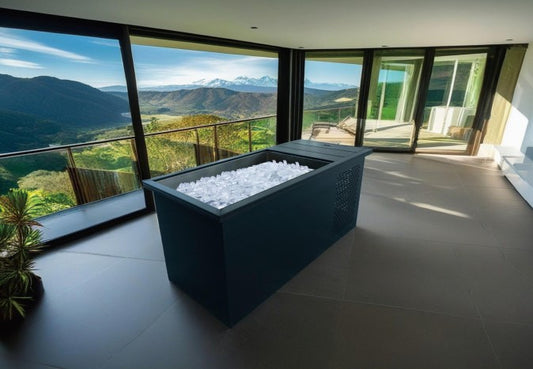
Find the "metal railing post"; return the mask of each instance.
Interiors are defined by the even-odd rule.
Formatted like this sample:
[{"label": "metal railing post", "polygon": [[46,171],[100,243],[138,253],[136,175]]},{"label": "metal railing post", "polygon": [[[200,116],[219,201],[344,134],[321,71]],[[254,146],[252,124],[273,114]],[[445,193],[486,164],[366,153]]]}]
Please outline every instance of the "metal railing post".
[{"label": "metal railing post", "polygon": [[82,185],[77,171],[75,161],[70,147],[66,148],[67,156],[67,169],[71,183],[76,199],[77,206],[86,203],[84,194],[82,189]]},{"label": "metal railing post", "polygon": [[217,125],[214,125],[213,128],[214,136],[215,160],[215,161],[219,160],[219,155],[218,138],[217,129]]},{"label": "metal railing post", "polygon": [[196,164],[197,166],[203,164],[201,163],[200,146],[200,142],[198,129],[195,129],[196,138],[195,153]]},{"label": "metal railing post", "polygon": [[248,122],[248,134],[249,152],[252,152],[252,139],[251,126],[251,122]]}]

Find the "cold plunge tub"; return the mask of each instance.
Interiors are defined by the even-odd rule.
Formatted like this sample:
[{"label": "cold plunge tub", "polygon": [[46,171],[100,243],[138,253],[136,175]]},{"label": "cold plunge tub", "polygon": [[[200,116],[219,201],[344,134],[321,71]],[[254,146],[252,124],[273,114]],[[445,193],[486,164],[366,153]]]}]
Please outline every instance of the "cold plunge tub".
[{"label": "cold plunge tub", "polygon": [[[356,225],[364,159],[370,153],[370,149],[299,140],[279,145],[263,150],[238,156],[175,173],[143,181],[145,186],[153,192],[169,279],[228,326],[232,326],[277,290],[303,268]],[[214,208],[176,190],[178,184],[272,160],[294,162],[309,166],[314,170],[221,209]]]}]

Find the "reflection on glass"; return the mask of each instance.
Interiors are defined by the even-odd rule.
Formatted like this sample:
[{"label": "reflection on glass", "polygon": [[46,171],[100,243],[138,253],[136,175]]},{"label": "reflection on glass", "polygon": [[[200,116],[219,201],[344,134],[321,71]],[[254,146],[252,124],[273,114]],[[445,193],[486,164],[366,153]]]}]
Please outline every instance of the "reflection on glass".
[{"label": "reflection on glass", "polygon": [[414,111],[424,56],[421,50],[415,51],[401,50],[403,51],[388,50],[375,53],[369,93],[367,118],[365,122],[363,146],[408,148],[411,146],[414,127]]},{"label": "reflection on glass", "polygon": [[343,53],[323,52],[311,52],[306,55],[304,93],[304,106],[302,130],[301,138],[353,146],[355,141],[357,122],[357,111],[363,58],[360,52]]},{"label": "reflection on glass", "polygon": [[419,136],[417,148],[422,149],[466,151],[472,132],[472,127],[482,85],[487,55],[486,51],[465,53],[444,51],[437,51],[431,76],[424,113],[424,121]]}]

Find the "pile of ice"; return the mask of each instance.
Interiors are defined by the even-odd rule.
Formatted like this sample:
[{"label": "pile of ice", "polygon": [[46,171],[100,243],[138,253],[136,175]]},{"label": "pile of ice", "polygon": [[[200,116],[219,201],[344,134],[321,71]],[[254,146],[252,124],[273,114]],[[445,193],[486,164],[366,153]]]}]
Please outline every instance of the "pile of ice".
[{"label": "pile of ice", "polygon": [[301,165],[298,162],[294,163],[289,163],[285,160],[282,162],[271,161],[232,171],[225,171],[215,176],[205,177],[193,182],[181,183],[177,188],[177,190],[214,207],[220,209],[296,177],[311,171],[309,167]]}]

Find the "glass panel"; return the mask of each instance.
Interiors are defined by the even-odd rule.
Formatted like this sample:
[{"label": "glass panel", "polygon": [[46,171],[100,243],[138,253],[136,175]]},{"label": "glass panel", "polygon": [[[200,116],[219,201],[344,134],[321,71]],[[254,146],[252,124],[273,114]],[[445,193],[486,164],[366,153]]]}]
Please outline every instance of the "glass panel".
[{"label": "glass panel", "polygon": [[411,148],[414,127],[415,106],[424,56],[423,50],[405,50],[399,51],[387,50],[375,52],[370,86],[367,117],[365,124],[363,142],[363,146],[405,148]]},{"label": "glass panel", "polygon": [[[0,153],[13,154],[0,161],[0,195],[12,188],[20,187],[41,192],[48,207],[46,213],[50,213],[90,201],[129,191],[132,186],[138,186],[138,176],[131,166],[134,161],[129,140],[78,149],[62,148],[66,145],[132,135],[131,120],[119,40],[7,28],[0,28]],[[83,200],[79,195],[93,190],[88,187],[95,183],[97,177],[86,173],[113,169],[113,176],[120,176],[125,167],[131,179],[131,186],[108,192],[106,187],[98,196]],[[19,156],[13,152],[45,148],[49,153]],[[73,182],[75,176],[94,180]],[[110,86],[120,86],[121,92]],[[56,151],[53,146],[63,146]]]},{"label": "glass panel", "polygon": [[13,188],[21,188],[34,193],[38,194],[43,201],[43,206],[39,211],[38,216],[44,216],[62,210],[64,210],[77,205],[75,193],[69,175],[67,154],[65,150],[48,153],[19,156],[0,159],[0,193],[4,194]]},{"label": "glass panel", "polygon": [[341,53],[325,52],[311,52],[306,54],[304,93],[304,108],[301,138],[348,145],[353,146],[355,142],[357,110],[363,59],[362,52]]},{"label": "glass panel", "polygon": [[466,151],[472,131],[472,127],[483,80],[487,55],[486,50],[463,52],[456,52],[444,50],[436,51],[424,112],[424,122],[420,131],[417,145],[417,149]]},{"label": "glass panel", "polygon": [[137,165],[131,140],[121,140],[112,142],[68,149],[69,161],[68,171],[75,190],[76,197],[78,204],[82,204],[133,191],[141,188],[137,171]]},{"label": "glass panel", "polygon": [[[180,134],[163,133],[160,137],[153,135],[147,138],[150,166],[153,174],[162,172],[167,173],[190,166],[224,158],[254,149],[275,144],[275,118],[277,103],[277,85],[278,63],[277,53],[160,39],[131,36],[143,125],[146,133],[156,133],[180,130]],[[257,135],[261,126],[258,121],[269,122],[264,127],[269,129],[269,137]],[[171,147],[175,147],[177,151],[170,154],[171,159],[160,155]],[[249,118],[266,118],[248,123]],[[254,142],[249,142],[250,136]]]},{"label": "glass panel", "polygon": [[[207,135],[212,137],[211,129],[190,130],[183,132],[178,132],[149,136],[145,137],[146,144],[150,163],[150,171],[152,176],[156,176],[170,173],[188,168],[197,165],[197,159],[195,153],[197,151],[196,147],[200,146],[203,141],[197,141],[198,137]],[[210,150],[212,146],[207,146]]]}]

